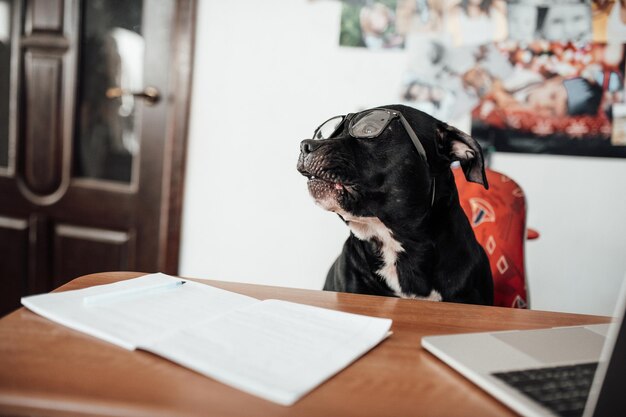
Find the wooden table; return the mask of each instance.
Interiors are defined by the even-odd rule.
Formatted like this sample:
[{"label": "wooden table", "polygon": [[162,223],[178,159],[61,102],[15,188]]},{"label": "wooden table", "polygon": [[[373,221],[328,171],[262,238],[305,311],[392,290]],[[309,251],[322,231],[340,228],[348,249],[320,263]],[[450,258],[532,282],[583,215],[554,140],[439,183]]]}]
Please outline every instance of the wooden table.
[{"label": "wooden table", "polygon": [[[393,335],[353,364],[320,386],[291,407],[284,407],[241,392],[146,352],[126,350],[54,323],[22,308],[0,319],[0,415],[40,415],[59,416],[82,415],[175,416],[406,416],[510,416],[514,413],[420,347],[421,337],[427,335],[512,329],[525,329],[609,322],[610,318],[604,317],[421,301],[202,280],[197,281],[262,299],[275,298],[344,311],[393,319]],[[108,283],[143,275],[135,272],[99,273],[81,277],[61,287],[60,291]]]}]

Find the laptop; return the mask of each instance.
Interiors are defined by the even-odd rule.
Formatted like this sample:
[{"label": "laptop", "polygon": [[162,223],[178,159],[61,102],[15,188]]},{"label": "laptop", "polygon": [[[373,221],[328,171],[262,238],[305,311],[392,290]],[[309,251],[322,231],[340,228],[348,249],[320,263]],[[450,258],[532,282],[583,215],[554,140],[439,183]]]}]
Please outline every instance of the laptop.
[{"label": "laptop", "polygon": [[548,329],[492,332],[423,337],[422,344],[424,348],[509,407],[524,416],[539,416],[590,417],[626,415],[626,323],[623,319],[626,307],[626,282],[622,287],[615,316],[621,320],[607,324],[552,328]]}]

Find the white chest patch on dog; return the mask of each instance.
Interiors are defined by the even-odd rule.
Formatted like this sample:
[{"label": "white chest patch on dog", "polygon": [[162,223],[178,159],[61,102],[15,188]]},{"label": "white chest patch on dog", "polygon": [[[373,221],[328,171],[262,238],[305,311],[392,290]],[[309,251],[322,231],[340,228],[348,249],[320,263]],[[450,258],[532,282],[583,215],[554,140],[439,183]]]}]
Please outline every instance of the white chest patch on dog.
[{"label": "white chest patch on dog", "polygon": [[348,225],[356,237],[362,240],[369,240],[374,238],[380,242],[380,252],[383,262],[383,266],[376,273],[384,279],[387,284],[398,297],[434,301],[442,301],[441,294],[433,289],[427,297],[404,293],[400,287],[396,265],[399,253],[404,252],[402,244],[393,238],[393,233],[376,217],[360,217],[352,216],[344,212],[339,213],[348,223]]},{"label": "white chest patch on dog", "polygon": [[434,301],[438,302],[442,301],[442,297],[440,293],[436,290],[432,289],[429,295],[425,297],[423,296],[412,295],[405,297],[408,298],[429,301]]}]

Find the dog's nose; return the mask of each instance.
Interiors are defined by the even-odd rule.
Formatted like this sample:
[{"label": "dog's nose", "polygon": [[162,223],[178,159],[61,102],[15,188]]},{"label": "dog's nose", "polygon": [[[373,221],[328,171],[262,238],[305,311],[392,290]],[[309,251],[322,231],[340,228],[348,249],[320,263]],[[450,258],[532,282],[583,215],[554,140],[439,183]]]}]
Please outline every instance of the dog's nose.
[{"label": "dog's nose", "polygon": [[311,139],[307,139],[302,141],[300,146],[301,152],[301,153],[306,154],[308,154],[312,152],[319,147],[320,143],[317,141]]}]

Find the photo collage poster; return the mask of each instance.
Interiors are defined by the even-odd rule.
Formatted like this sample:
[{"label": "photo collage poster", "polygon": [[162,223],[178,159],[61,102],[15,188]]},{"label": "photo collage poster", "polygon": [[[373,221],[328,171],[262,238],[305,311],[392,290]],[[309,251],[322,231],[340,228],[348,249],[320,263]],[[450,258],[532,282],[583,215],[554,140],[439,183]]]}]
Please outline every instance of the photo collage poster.
[{"label": "photo collage poster", "polygon": [[398,80],[399,102],[417,108],[445,121],[455,121],[471,113],[472,135],[484,145],[502,151],[616,157],[626,157],[626,111],[624,83],[626,31],[626,0],[343,0],[339,46],[396,51],[408,54],[408,63],[403,80]]}]

